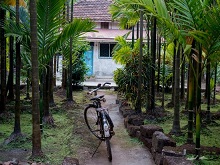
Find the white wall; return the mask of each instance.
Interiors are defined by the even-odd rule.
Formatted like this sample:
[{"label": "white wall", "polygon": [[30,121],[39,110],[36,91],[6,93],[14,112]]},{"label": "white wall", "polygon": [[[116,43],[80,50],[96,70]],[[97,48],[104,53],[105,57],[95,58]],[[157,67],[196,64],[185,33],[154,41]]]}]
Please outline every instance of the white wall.
[{"label": "white wall", "polygon": [[122,66],[118,64],[116,64],[112,58],[100,58],[99,55],[99,43],[95,43],[94,45],[93,64],[93,74],[94,74],[96,78],[111,78],[113,77],[113,73],[117,68],[121,68]]}]

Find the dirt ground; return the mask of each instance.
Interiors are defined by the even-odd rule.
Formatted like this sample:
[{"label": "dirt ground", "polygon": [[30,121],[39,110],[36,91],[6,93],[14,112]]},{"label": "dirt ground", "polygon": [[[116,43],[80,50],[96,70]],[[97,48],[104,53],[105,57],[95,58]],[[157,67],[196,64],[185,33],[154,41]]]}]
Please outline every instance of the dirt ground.
[{"label": "dirt ground", "polygon": [[[97,147],[99,142],[91,133],[90,134],[84,122],[85,129],[80,128],[79,130],[73,130],[77,133],[81,134],[82,138],[88,139],[88,143],[82,146],[78,151],[78,157],[80,165],[138,165],[153,165],[155,164],[153,160],[152,156],[149,150],[143,145],[136,140],[129,137],[124,127],[123,118],[119,112],[119,106],[116,102],[117,95],[112,91],[108,91],[103,90],[98,93],[98,95],[105,94],[106,101],[103,105],[103,107],[108,107],[110,116],[112,119],[115,126],[114,128],[115,134],[111,139],[112,157],[112,162],[109,162],[107,156],[107,151],[104,142],[102,142],[94,156],[92,157],[96,147]],[[13,160],[13,158],[23,162],[27,162],[26,158],[30,155],[30,151],[20,149],[16,149],[8,151],[4,151],[0,149],[0,164],[5,161]],[[80,126],[84,121],[82,115],[83,115],[83,111],[81,115],[82,120]]]}]

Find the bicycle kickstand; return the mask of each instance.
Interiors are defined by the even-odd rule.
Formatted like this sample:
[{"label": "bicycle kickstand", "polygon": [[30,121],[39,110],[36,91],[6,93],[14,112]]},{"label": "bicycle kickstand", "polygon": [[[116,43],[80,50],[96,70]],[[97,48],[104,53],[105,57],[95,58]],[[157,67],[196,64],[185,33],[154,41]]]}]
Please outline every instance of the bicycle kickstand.
[{"label": "bicycle kickstand", "polygon": [[92,158],[97,151],[102,142],[102,141],[101,139],[97,147],[92,156]]}]

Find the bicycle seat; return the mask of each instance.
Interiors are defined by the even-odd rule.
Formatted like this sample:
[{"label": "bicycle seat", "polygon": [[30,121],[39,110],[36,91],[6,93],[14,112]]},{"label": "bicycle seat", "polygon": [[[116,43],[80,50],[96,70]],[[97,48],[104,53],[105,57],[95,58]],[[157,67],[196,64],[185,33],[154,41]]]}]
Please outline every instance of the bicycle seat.
[{"label": "bicycle seat", "polygon": [[90,99],[91,101],[95,100],[99,100],[105,96],[103,95],[99,95],[101,96],[97,96]]}]

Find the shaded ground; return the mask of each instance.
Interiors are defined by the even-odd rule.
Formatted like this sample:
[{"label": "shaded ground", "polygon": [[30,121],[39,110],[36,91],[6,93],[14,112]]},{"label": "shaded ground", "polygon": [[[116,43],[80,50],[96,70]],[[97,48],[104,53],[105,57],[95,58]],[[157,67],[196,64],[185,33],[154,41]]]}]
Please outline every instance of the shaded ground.
[{"label": "shaded ground", "polygon": [[110,163],[107,158],[107,154],[104,142],[101,145],[98,149],[97,153],[95,153],[94,157],[89,156],[91,157],[89,159],[85,160],[85,164],[88,165],[106,165],[110,164],[115,165],[137,165],[135,164],[142,165],[154,165],[154,162],[152,158],[151,154],[148,149],[141,144],[136,140],[135,139],[131,139],[127,133],[124,128],[122,115],[121,117],[118,110],[118,106],[116,103],[116,95],[114,94],[108,94],[104,92],[100,92],[99,94],[105,94],[105,97],[107,101],[103,106],[109,107],[109,114],[113,121],[115,126],[114,130],[116,135],[112,137],[111,142],[113,161]]},{"label": "shaded ground", "polygon": [[[80,136],[82,143],[77,146],[77,159],[79,159],[80,165],[106,165],[110,164],[115,165],[137,165],[135,164],[142,165],[154,165],[154,162],[152,158],[151,154],[148,149],[141,144],[137,139],[133,139],[129,137],[124,127],[123,122],[123,118],[119,113],[118,106],[116,103],[116,94],[112,91],[106,90],[108,91],[101,91],[98,93],[99,95],[104,94],[107,101],[103,106],[109,107],[109,112],[115,126],[114,130],[116,134],[111,140],[112,152],[112,156],[113,158],[111,163],[109,162],[107,156],[107,151],[103,142],[93,157],[92,156],[99,142],[89,131],[84,121],[83,114],[83,110],[86,105],[74,105],[64,104],[62,105],[63,109],[67,110],[68,115],[73,118],[74,124],[73,136],[75,134]],[[7,161],[11,161],[16,159],[22,162],[28,162],[29,165],[32,162],[27,159],[31,156],[31,151],[23,149],[2,150],[0,149],[0,163]],[[59,89],[56,93],[63,98],[65,98],[65,93]],[[81,100],[86,103],[88,99]]]}]

